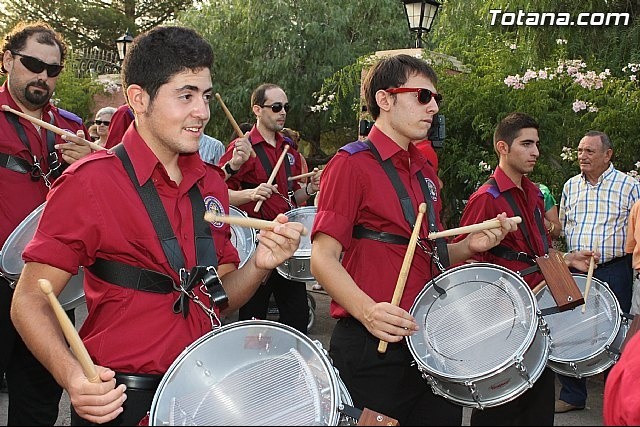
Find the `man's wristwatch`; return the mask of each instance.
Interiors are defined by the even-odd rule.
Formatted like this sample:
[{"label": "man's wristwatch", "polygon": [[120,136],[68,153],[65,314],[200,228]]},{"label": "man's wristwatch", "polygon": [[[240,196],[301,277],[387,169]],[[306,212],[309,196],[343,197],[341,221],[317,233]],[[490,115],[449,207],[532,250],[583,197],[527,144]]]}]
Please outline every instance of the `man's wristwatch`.
[{"label": "man's wristwatch", "polygon": [[238,173],[240,171],[238,170],[233,170],[231,167],[229,162],[226,162],[224,168],[225,172],[229,175],[232,176]]}]

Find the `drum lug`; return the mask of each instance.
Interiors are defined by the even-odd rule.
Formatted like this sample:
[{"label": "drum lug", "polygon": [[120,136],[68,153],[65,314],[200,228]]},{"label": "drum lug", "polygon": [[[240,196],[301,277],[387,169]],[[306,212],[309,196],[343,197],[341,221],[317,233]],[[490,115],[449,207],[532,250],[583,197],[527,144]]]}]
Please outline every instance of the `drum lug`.
[{"label": "drum lug", "polygon": [[542,316],[540,316],[539,319],[539,329],[542,335],[545,336],[550,336],[550,330],[548,324]]},{"label": "drum lug", "polygon": [[530,382],[530,377],[527,370],[526,366],[522,363],[523,359],[522,357],[518,357],[518,358],[514,360],[514,366],[515,368],[523,379],[528,382],[531,387],[534,384]]},{"label": "drum lug", "polygon": [[465,386],[467,387],[472,398],[476,403],[478,409],[484,409],[484,405],[481,403],[479,394],[477,388],[476,384],[474,382],[466,381],[464,382]]},{"label": "drum lug", "polygon": [[582,376],[579,372],[578,374],[578,368],[575,362],[569,362],[569,367],[574,373],[577,378],[582,378]]}]

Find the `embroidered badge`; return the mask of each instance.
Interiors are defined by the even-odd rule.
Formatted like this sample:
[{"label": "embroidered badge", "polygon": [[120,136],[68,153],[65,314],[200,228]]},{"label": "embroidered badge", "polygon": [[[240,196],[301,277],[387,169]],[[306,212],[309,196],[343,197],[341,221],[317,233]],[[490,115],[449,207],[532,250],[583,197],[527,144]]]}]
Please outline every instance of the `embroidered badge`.
[{"label": "embroidered badge", "polygon": [[[221,203],[219,200],[212,196],[206,196],[204,199],[205,209],[212,212],[217,215],[225,215],[225,212]],[[221,228],[224,222],[216,221],[211,224],[217,228]]]},{"label": "embroidered badge", "polygon": [[425,181],[429,190],[431,198],[435,203],[438,199],[436,186],[435,183],[430,179],[425,177]]},{"label": "embroidered badge", "polygon": [[289,164],[293,166],[294,164],[295,166],[295,158],[293,154],[291,153],[287,153],[287,156]]}]

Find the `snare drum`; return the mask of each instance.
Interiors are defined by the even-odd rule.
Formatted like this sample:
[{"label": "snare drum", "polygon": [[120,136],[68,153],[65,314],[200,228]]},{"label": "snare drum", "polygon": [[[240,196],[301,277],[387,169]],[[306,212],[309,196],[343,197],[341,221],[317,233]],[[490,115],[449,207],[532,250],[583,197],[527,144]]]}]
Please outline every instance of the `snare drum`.
[{"label": "snare drum", "polygon": [[309,232],[306,236],[300,236],[300,243],[298,249],[294,252],[293,256],[277,267],[277,272],[287,279],[304,282],[316,280],[311,273],[310,268],[311,249],[312,245],[310,236],[317,209],[315,206],[305,206],[284,213],[289,219],[289,221],[302,223]]},{"label": "snare drum", "polygon": [[286,325],[266,320],[248,320],[236,322],[215,330],[200,338],[184,350],[176,359],[163,377],[153,398],[148,425],[343,425],[349,418],[340,413],[344,405],[352,405],[351,398],[319,342],[310,340],[307,336]]},{"label": "snare drum", "polygon": [[[240,258],[239,268],[242,267],[253,254],[256,249],[257,234],[255,229],[247,227],[243,227],[233,224],[230,226],[231,230],[231,240],[233,245],[236,249]],[[247,218],[248,216],[245,212],[231,205],[229,207],[229,212],[230,216],[241,217]]]},{"label": "snare drum", "polygon": [[[46,202],[39,206],[24,219],[9,236],[5,242],[0,253],[0,268],[5,276],[13,280],[17,280],[21,273],[25,262],[22,258],[22,253],[35,234],[37,226]],[[71,277],[68,283],[61,293],[58,298],[62,306],[65,310],[70,310],[84,303],[85,299],[84,296],[83,281],[84,273],[81,267],[76,275]]]},{"label": "snare drum", "polygon": [[486,263],[472,263],[450,269],[428,283],[417,297],[410,311],[421,329],[407,338],[409,348],[423,375],[435,393],[461,405],[483,409],[503,404],[516,398],[530,388],[542,373],[547,362],[550,342],[545,322],[538,312],[535,298],[524,280],[514,272],[500,266]]},{"label": "snare drum", "polygon": [[[570,310],[544,316],[549,328],[551,339],[549,366],[554,372],[578,378],[595,375],[604,371],[614,364],[619,358],[622,344],[629,328],[629,322],[627,318],[622,316],[619,302],[607,284],[593,277],[586,303],[585,312],[582,312],[583,304]],[[555,302],[548,288],[544,287],[536,296],[540,309],[555,307]],[[586,275],[580,274],[573,274],[573,278],[583,294],[586,288]]]}]

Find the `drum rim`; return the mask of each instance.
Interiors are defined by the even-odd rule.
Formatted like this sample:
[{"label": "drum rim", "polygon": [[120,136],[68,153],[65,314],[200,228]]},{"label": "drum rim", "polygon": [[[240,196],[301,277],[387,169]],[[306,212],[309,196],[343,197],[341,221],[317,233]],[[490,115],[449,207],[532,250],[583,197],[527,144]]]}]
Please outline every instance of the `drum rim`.
[{"label": "drum rim", "polygon": [[[572,363],[579,363],[587,361],[605,352],[607,347],[611,345],[615,340],[622,326],[622,311],[618,300],[615,295],[606,282],[596,278],[597,277],[592,277],[592,281],[599,283],[602,287],[606,289],[605,293],[612,299],[616,308],[617,312],[614,329],[616,333],[609,336],[605,344],[603,344],[598,352],[594,352],[587,356],[582,358],[574,359],[560,358],[552,355],[552,348],[549,353],[549,360],[562,365],[566,365]],[[586,282],[587,275],[580,273],[572,273],[572,276],[577,277],[584,278]],[[553,333],[550,325],[548,321],[547,323],[552,341],[553,341]],[[574,310],[582,310],[582,305],[574,308]],[[605,367],[601,372],[607,369]]]},{"label": "drum rim", "polygon": [[340,394],[339,376],[337,370],[332,364],[328,355],[324,354],[319,341],[313,340],[293,327],[277,322],[269,320],[254,319],[237,321],[217,328],[207,333],[196,340],[182,351],[171,364],[163,376],[154,394],[149,413],[149,425],[154,426],[159,398],[167,383],[171,378],[174,371],[179,371],[183,360],[195,349],[213,337],[220,334],[226,333],[232,330],[255,326],[269,327],[275,329],[284,330],[294,335],[306,343],[316,354],[321,361],[332,387],[331,388],[332,397],[335,404],[331,414],[332,425],[336,425],[340,415],[339,407],[343,404]]},{"label": "drum rim", "polygon": [[[0,270],[8,277],[12,279],[17,279],[22,271],[15,273],[5,271],[5,254],[7,253],[7,249],[11,247],[13,242],[20,236],[22,235],[21,231],[25,228],[26,224],[31,224],[34,217],[40,217],[46,204],[46,200],[28,214],[9,235],[2,246],[0,253]],[[34,228],[34,235],[36,230]],[[36,223],[36,229],[37,227],[37,221]]]},{"label": "drum rim", "polygon": [[[245,230],[251,235],[244,238],[251,237],[253,243],[252,247],[247,256],[245,260],[240,259],[240,264],[239,262],[238,268],[240,268],[248,262],[257,248],[256,239],[257,241],[257,233],[254,228],[237,226],[238,225],[230,225],[230,229],[236,231],[241,229],[244,236]],[[235,212],[237,214],[243,217],[247,217],[248,219],[248,214],[244,211],[232,205],[229,205],[229,213]],[[240,254],[237,248],[236,249],[240,257]]]},{"label": "drum rim", "polygon": [[[409,312],[415,318],[415,312],[424,294],[433,288],[433,284],[445,277],[461,270],[480,267],[498,270],[507,274],[517,279],[525,291],[521,293],[528,299],[531,304],[530,322],[531,326],[525,338],[514,354],[524,355],[535,339],[538,332],[540,320],[541,316],[538,315],[539,310],[537,305],[537,301],[527,283],[518,274],[507,268],[499,265],[485,262],[474,262],[460,265],[447,270],[433,279],[428,281],[420,292],[416,297]],[[454,381],[470,379],[479,380],[491,377],[509,368],[513,364],[513,360],[508,358],[491,370],[492,371],[478,372],[472,377],[468,375],[454,375],[434,369],[430,366],[424,363],[422,359],[419,355],[413,341],[415,335],[410,335],[406,339],[410,351],[416,363],[423,367],[429,374],[442,379]]]}]

